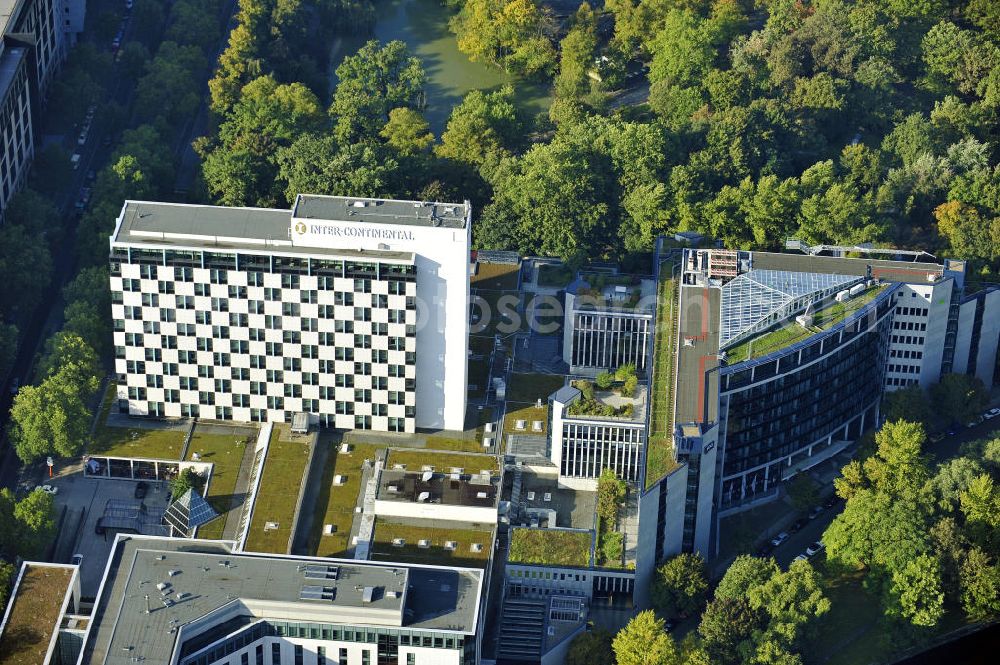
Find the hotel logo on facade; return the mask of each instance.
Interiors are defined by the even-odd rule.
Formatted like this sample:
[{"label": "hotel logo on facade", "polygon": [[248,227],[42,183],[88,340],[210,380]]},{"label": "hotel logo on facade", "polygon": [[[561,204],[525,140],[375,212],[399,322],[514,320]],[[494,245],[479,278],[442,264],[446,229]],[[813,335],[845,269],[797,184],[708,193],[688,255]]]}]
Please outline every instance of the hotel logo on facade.
[{"label": "hotel logo on facade", "polygon": [[362,238],[382,240],[401,240],[414,241],[415,237],[412,231],[401,229],[393,229],[381,228],[375,225],[362,225],[340,226],[325,224],[307,224],[302,221],[296,221],[293,228],[298,235],[324,235],[345,238]]}]

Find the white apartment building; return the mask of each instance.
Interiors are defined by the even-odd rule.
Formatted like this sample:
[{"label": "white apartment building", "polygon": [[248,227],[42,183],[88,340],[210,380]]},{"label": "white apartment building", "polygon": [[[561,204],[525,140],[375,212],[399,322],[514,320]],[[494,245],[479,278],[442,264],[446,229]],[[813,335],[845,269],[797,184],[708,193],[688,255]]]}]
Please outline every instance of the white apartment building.
[{"label": "white apartment building", "polygon": [[111,238],[111,283],[119,409],[130,414],[246,421],[290,420],[293,413],[306,412],[322,426],[412,433],[417,428],[460,429],[464,427],[469,293],[467,270],[470,235],[470,205],[299,195],[292,210],[218,207],[127,201]]}]

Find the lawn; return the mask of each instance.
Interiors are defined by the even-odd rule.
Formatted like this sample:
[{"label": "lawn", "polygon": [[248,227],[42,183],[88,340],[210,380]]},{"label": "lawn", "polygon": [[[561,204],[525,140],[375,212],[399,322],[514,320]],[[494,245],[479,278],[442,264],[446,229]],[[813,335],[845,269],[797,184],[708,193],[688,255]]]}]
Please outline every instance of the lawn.
[{"label": "lawn", "polygon": [[592,540],[592,534],[588,531],[574,531],[558,529],[541,529],[515,528],[512,532],[509,554],[509,562],[514,563],[585,567],[589,565]]},{"label": "lawn", "polygon": [[[508,410],[505,416],[503,429],[505,434],[524,434],[542,436],[547,435],[548,423],[548,404],[543,401],[543,406],[537,409],[533,401],[529,404],[508,402],[507,406]],[[525,429],[514,428],[518,420],[525,420]],[[532,424],[536,421],[540,421],[543,428],[539,431],[535,431]]]},{"label": "lawn", "polygon": [[13,603],[4,633],[0,640],[0,665],[38,665],[44,662],[55,625],[64,600],[71,575],[70,569],[44,566],[28,566]]},{"label": "lawn", "polygon": [[520,264],[502,264],[476,263],[476,274],[470,277],[470,284],[473,289],[504,290],[516,290],[518,286],[518,275],[520,268]]},{"label": "lawn", "polygon": [[426,440],[426,448],[434,450],[443,450],[465,452],[481,452],[483,449],[481,437],[476,437],[475,434],[482,431],[480,427],[472,434],[463,438],[436,436],[428,436]]},{"label": "lawn", "polygon": [[222,538],[227,514],[230,509],[242,460],[248,444],[252,446],[255,437],[250,437],[249,444],[245,436],[237,436],[229,434],[198,434],[197,427],[189,447],[191,453],[199,453],[203,462],[213,463],[211,480],[208,490],[207,500],[218,513],[219,517],[199,528],[198,538],[215,539]]},{"label": "lawn", "polygon": [[564,377],[560,375],[529,373],[513,373],[510,377],[510,382],[506,389],[505,397],[507,401],[535,403],[537,399],[541,399],[544,405],[550,395],[564,385]]},{"label": "lawn", "polygon": [[[831,600],[831,610],[817,621],[817,632],[809,650],[818,656],[822,654],[828,657],[826,663],[836,665],[849,665],[883,662],[888,653],[888,646],[881,637],[880,623],[882,612],[880,600],[872,597],[861,586],[862,573],[857,573],[830,579],[824,575],[822,581],[824,594]],[[817,661],[824,660],[820,656]]]},{"label": "lawn", "polygon": [[[473,529],[462,527],[450,528],[442,526],[428,527],[406,525],[395,522],[378,519],[375,525],[371,559],[376,560],[480,568],[484,568],[492,549],[493,536],[492,531]],[[402,546],[393,545],[393,539],[402,538],[406,543]],[[481,551],[475,552],[470,548],[475,542],[481,545]],[[455,543],[454,549],[448,549],[444,546],[449,540]],[[418,545],[422,539],[430,542],[428,548]]]},{"label": "lawn", "polygon": [[[285,431],[275,426],[264,463],[263,472],[255,499],[253,514],[245,549],[256,551],[282,554],[287,553],[300,488],[305,481],[305,472],[309,455],[308,438],[292,441],[280,439]],[[267,522],[277,523],[278,528],[265,531],[264,527]]]},{"label": "lawn", "polygon": [[486,455],[475,455],[455,453],[438,453],[409,449],[403,450],[390,450],[386,463],[386,469],[392,469],[394,464],[406,464],[407,471],[416,472],[421,471],[423,466],[433,466],[435,471],[439,473],[449,473],[452,468],[463,468],[465,474],[476,474],[483,470],[494,472],[498,470],[496,458]]},{"label": "lawn", "polygon": [[470,320],[470,333],[474,335],[487,336],[491,338],[497,333],[505,335],[524,329],[523,304],[521,295],[517,290],[509,291],[477,289],[471,294],[472,312],[480,317]]},{"label": "lawn", "polygon": [[187,429],[160,429],[108,427],[102,424],[96,428],[94,438],[89,448],[89,453],[93,455],[104,455],[131,458],[148,458],[174,460],[180,459],[184,441],[187,433]]},{"label": "lawn", "polygon": [[564,265],[558,264],[543,264],[538,267],[537,282],[539,286],[546,287],[564,287],[572,281],[573,277],[573,271]]},{"label": "lawn", "polygon": [[677,287],[675,280],[670,278],[670,265],[663,265],[660,270],[669,277],[660,280],[658,287],[657,310],[654,337],[653,373],[650,420],[650,433],[647,446],[646,479],[647,489],[677,467],[673,450],[672,423],[675,359],[674,354]]},{"label": "lawn", "polygon": [[[317,501],[317,506],[325,506],[325,512],[316,511],[314,521],[310,532],[309,551],[318,556],[344,556],[351,546],[350,535],[354,517],[354,511],[361,488],[362,468],[365,458],[374,461],[378,452],[383,446],[364,444],[351,444],[349,453],[341,453],[338,445],[331,451],[322,479],[322,484]],[[323,535],[324,524],[331,524],[335,527],[332,535]],[[345,482],[341,485],[333,485],[334,475],[343,475]],[[337,445],[321,438],[320,445]]]}]

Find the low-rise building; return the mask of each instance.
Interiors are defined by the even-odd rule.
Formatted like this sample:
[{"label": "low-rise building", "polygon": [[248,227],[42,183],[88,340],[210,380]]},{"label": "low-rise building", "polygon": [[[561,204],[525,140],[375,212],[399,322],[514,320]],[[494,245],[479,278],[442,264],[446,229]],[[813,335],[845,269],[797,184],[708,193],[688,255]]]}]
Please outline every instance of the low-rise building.
[{"label": "low-rise building", "polygon": [[458,665],[476,663],[483,574],[482,570],[258,554],[234,551],[224,542],[118,536],[84,636],[79,665],[129,665],[138,661],[151,665],[235,665],[251,663],[341,663],[345,665],[363,665],[367,663]]}]

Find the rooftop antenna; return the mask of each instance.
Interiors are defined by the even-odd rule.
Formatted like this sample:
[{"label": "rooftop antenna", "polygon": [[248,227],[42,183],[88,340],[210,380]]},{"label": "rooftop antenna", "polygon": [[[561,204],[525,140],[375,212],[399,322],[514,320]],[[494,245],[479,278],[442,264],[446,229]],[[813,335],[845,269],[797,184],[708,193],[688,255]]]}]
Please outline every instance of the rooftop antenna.
[{"label": "rooftop antenna", "polygon": [[145,596],[145,604],[146,608],[145,610],[146,614],[150,614],[151,612],[149,601],[149,596],[147,593]]}]

